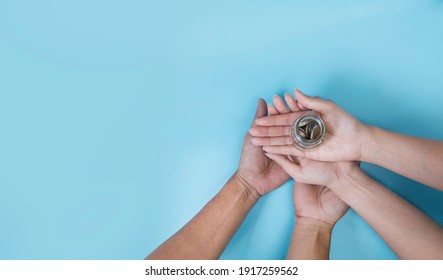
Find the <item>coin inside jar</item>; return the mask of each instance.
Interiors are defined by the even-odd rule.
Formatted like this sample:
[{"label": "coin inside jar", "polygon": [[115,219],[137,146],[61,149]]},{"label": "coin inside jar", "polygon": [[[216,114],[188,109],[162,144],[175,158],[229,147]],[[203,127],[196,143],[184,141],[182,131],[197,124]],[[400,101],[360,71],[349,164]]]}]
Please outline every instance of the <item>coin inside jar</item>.
[{"label": "coin inside jar", "polygon": [[306,149],[314,148],[321,144],[324,138],[326,130],[323,120],[319,116],[315,115],[305,115],[300,117],[296,120],[292,126],[291,131],[291,136],[295,144],[300,147]]}]

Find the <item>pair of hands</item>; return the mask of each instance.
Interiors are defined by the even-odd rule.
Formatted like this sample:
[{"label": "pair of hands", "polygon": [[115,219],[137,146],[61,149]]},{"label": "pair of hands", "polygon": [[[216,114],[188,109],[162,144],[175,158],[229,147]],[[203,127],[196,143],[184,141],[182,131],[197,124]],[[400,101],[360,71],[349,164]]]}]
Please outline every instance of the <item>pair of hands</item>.
[{"label": "pair of hands", "polygon": [[[361,160],[366,131],[366,127],[331,101],[323,100],[318,97],[309,97],[297,90],[295,92],[296,100],[289,94],[285,94],[285,101],[276,95],[273,100],[274,105],[267,105],[265,101],[260,99],[258,104],[257,111],[248,134],[244,138],[243,147],[238,171],[236,175],[247,189],[257,196],[263,195],[279,187],[291,177],[295,178],[293,197],[297,220],[315,225],[324,224],[332,226],[345,214],[349,207],[326,186],[340,183],[341,179],[358,167],[354,161]],[[299,150],[292,142],[290,135],[291,126],[296,119],[304,114],[306,110],[313,110],[320,114],[326,126],[327,130],[324,141],[319,147],[311,150]]]}]

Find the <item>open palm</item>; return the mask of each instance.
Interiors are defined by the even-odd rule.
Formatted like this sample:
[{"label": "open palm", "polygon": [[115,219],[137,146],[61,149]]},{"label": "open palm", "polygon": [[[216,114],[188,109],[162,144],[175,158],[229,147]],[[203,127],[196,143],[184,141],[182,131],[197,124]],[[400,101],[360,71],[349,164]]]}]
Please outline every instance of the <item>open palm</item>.
[{"label": "open palm", "polygon": [[294,185],[293,196],[296,218],[299,219],[318,221],[333,225],[349,210],[349,206],[345,203],[327,187],[319,185],[314,185],[295,182]]},{"label": "open palm", "polygon": [[304,155],[311,159],[326,161],[337,161],[356,160],[360,158],[361,154],[361,145],[357,145],[363,141],[361,138],[363,134],[361,133],[363,125],[360,123],[353,117],[331,101],[321,100],[314,98],[318,102],[322,103],[321,111],[322,109],[321,116],[327,127],[327,131],[323,145],[321,145],[316,149],[305,151]]},{"label": "open palm", "polygon": [[305,150],[299,148],[294,145],[290,135],[292,125],[297,118],[306,113],[306,111],[293,111],[285,114],[263,117],[257,120],[258,127],[251,129],[250,133],[254,136],[252,140],[254,144],[264,147],[264,150],[268,153],[307,157],[311,159],[323,161],[353,161],[361,159],[361,148],[364,141],[365,133],[365,126],[345,111],[331,101],[321,99],[307,96],[296,90],[295,93],[297,100],[295,101],[293,97],[288,95],[286,99],[287,104],[298,102],[296,103],[304,109],[308,109],[313,110],[322,117],[326,127],[326,133],[324,141],[319,147],[313,149]]},{"label": "open palm", "polygon": [[[262,148],[253,144],[251,141],[252,136],[248,133],[247,133],[244,139],[237,175],[250,186],[256,190],[261,196],[279,187],[289,179],[289,175],[275,162],[267,157],[264,153]],[[256,114],[252,123],[251,127],[255,127],[255,120],[268,114],[267,109],[267,105],[264,100],[260,99],[258,105]]]}]

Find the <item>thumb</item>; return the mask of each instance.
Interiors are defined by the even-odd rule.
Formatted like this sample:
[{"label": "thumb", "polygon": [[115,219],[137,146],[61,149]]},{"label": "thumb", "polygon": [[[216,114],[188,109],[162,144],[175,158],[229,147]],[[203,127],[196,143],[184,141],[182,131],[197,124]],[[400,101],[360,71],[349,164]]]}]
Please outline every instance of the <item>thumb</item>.
[{"label": "thumb", "polygon": [[256,112],[253,120],[251,124],[251,128],[256,126],[255,121],[260,118],[266,116],[267,116],[268,112],[267,105],[266,101],[261,98],[258,101]]},{"label": "thumb", "polygon": [[304,94],[300,91],[297,88],[294,92],[297,101],[305,107],[312,110],[316,111],[320,113],[326,113],[331,107],[331,102],[320,98],[315,98]]}]

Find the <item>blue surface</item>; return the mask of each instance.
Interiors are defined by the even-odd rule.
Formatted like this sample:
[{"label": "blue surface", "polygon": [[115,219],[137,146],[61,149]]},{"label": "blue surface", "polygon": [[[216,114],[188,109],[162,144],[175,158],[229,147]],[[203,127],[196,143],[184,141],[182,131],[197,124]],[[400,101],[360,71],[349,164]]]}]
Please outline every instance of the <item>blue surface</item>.
[{"label": "blue surface", "polygon": [[[0,0],[0,259],[141,259],[186,222],[213,196],[236,169],[243,135],[247,130],[259,96],[268,99],[297,87],[310,94],[332,99],[362,121],[400,132],[443,140],[443,82],[443,1],[218,1],[188,1],[96,0],[34,1]],[[281,259],[285,256],[293,221],[290,183],[262,199],[249,215],[223,255],[223,259]],[[395,255],[363,220],[351,210],[338,224],[334,232],[331,257],[337,259],[393,259]],[[375,166],[364,164],[363,169],[443,225],[443,193],[428,188]]]}]

